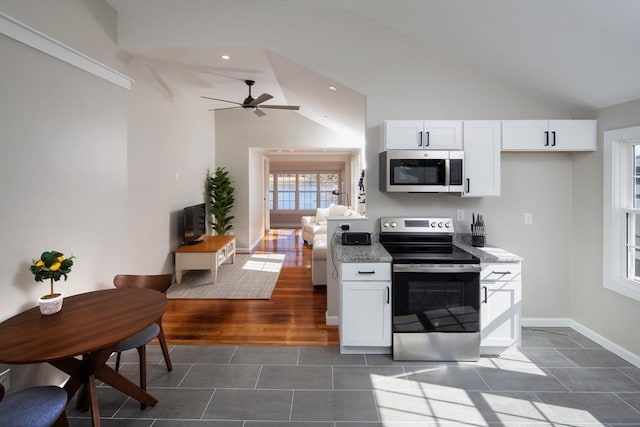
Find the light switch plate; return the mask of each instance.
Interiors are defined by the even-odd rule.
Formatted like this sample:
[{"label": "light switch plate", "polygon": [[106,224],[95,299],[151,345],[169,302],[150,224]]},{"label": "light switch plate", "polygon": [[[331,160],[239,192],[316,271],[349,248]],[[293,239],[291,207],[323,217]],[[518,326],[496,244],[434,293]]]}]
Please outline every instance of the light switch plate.
[{"label": "light switch plate", "polygon": [[458,209],[457,212],[457,220],[460,221],[464,221],[465,219],[465,213],[464,209]]},{"label": "light switch plate", "polygon": [[532,213],[524,213],[524,224],[527,225],[532,225]]}]

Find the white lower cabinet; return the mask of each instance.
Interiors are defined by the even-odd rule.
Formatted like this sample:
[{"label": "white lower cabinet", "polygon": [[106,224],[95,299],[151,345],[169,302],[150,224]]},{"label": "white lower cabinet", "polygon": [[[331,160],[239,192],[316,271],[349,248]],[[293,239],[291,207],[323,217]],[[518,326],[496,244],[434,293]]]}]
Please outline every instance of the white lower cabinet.
[{"label": "white lower cabinet", "polygon": [[391,344],[391,271],[389,263],[342,263],[340,270],[340,280],[341,290],[339,332],[340,336],[340,353],[389,353]]},{"label": "white lower cabinet", "polygon": [[508,350],[515,350],[521,343],[521,263],[494,263],[482,264],[480,289],[481,305],[481,354],[498,354]]}]

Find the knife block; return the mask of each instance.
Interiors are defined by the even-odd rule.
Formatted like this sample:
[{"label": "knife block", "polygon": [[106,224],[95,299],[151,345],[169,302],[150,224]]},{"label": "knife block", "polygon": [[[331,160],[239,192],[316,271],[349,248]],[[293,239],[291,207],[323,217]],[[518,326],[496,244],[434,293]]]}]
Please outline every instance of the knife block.
[{"label": "knife block", "polygon": [[486,236],[484,235],[473,235],[472,238],[472,246],[477,247],[484,247],[485,245],[485,240]]}]

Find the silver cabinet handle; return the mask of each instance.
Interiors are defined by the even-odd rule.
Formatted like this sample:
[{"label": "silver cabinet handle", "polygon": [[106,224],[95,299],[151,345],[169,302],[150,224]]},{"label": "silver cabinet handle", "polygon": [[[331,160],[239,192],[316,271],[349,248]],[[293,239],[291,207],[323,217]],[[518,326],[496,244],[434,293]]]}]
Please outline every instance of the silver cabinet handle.
[{"label": "silver cabinet handle", "polygon": [[375,270],[371,270],[373,271],[358,271],[358,274],[364,274],[368,275],[375,274]]},{"label": "silver cabinet handle", "polygon": [[504,275],[508,275],[513,274],[509,271],[492,271],[491,275],[492,274]]}]

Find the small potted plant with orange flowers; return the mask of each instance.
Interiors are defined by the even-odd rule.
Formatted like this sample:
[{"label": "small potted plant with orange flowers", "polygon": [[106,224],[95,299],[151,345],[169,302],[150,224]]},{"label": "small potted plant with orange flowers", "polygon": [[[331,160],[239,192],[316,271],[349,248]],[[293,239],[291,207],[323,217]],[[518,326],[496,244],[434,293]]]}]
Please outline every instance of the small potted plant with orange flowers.
[{"label": "small potted plant with orange flowers", "polygon": [[67,281],[67,275],[71,272],[74,256],[66,258],[61,252],[55,251],[47,251],[42,253],[39,259],[32,260],[32,264],[30,270],[34,275],[35,281],[40,282],[50,278],[50,293],[39,298],[39,304],[41,313],[45,315],[55,314],[61,310],[63,299],[63,293],[54,293],[54,281],[58,281],[63,277]]}]

